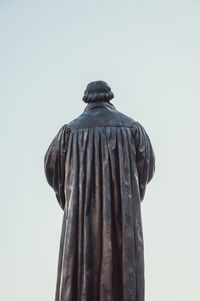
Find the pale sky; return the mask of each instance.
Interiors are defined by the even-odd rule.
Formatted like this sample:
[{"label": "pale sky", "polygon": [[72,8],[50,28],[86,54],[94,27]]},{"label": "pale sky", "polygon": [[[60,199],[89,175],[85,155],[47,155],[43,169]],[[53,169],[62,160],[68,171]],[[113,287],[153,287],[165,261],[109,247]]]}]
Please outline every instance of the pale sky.
[{"label": "pale sky", "polygon": [[58,204],[52,190],[46,181],[43,170],[43,157],[50,143],[62,125],[69,122],[81,113],[86,105],[81,100],[87,83],[94,80],[104,80],[110,85],[115,96],[112,102],[116,108],[141,123],[145,128],[151,139],[156,157],[156,172],[153,180],[148,186],[145,198],[142,204],[145,252],[146,301],[177,301],[200,300],[199,282],[200,266],[199,256],[200,252],[199,232],[200,226],[199,165],[200,143],[199,135],[200,89],[200,3],[195,0],[182,1],[174,0],[162,1],[86,0],[82,1],[22,0],[0,0],[1,54],[0,58],[1,68],[0,82],[1,104],[1,179],[0,228],[1,242],[0,265],[0,301],[45,301],[54,300],[61,225],[63,213]]}]

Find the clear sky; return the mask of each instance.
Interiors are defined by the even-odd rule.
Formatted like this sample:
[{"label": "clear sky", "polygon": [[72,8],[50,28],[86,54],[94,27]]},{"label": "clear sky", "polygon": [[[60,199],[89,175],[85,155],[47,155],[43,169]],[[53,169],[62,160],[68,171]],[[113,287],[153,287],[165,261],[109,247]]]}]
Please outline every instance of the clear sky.
[{"label": "clear sky", "polygon": [[200,3],[196,0],[141,1],[93,0],[76,1],[28,0],[0,0],[0,52],[1,136],[1,170],[0,235],[1,239],[0,258],[0,300],[5,301],[45,301],[54,300],[59,245],[62,217],[62,212],[50,187],[46,182],[43,170],[43,157],[51,141],[62,125],[72,120],[83,111],[85,104],[81,101],[87,82],[102,79],[112,87],[115,97],[112,101],[116,108],[138,121],[144,126],[151,139],[156,155],[156,175],[149,185],[142,206],[145,250],[146,301],[177,301],[200,300],[199,284],[200,264],[199,219],[200,205],[199,186],[200,174],[199,103],[200,91],[199,87],[200,73]]}]

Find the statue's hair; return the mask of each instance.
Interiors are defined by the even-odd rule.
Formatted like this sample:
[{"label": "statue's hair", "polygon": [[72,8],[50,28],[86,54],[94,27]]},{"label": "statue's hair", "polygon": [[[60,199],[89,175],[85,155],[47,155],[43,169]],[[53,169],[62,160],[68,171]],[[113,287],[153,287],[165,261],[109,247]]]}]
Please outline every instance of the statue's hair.
[{"label": "statue's hair", "polygon": [[86,103],[92,103],[101,101],[105,101],[109,102],[110,100],[114,98],[114,94],[112,92],[110,87],[106,82],[102,81],[93,81],[88,84],[83,96],[82,100]]}]

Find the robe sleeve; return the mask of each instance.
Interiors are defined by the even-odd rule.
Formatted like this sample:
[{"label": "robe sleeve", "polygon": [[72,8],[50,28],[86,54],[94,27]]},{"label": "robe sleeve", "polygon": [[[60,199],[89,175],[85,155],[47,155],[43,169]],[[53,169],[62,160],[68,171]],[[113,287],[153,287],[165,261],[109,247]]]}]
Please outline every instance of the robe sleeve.
[{"label": "robe sleeve", "polygon": [[146,187],[146,185],[149,183],[153,176],[155,171],[155,157],[153,149],[149,137],[143,127],[137,122],[136,123],[135,139],[136,153],[136,160],[138,175],[140,194],[141,202],[144,198]]},{"label": "robe sleeve", "polygon": [[65,204],[64,181],[65,183],[65,165],[66,153],[68,136],[68,132],[67,125],[64,125],[60,130],[51,143],[45,155],[44,160],[44,169],[46,178],[48,183],[53,189],[55,191],[56,197],[62,209],[64,210]]}]

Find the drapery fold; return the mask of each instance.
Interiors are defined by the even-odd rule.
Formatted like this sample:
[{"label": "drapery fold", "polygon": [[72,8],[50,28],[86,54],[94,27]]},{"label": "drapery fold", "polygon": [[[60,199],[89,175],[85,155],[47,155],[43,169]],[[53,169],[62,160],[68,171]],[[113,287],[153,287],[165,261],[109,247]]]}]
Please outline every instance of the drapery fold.
[{"label": "drapery fold", "polygon": [[140,201],[144,198],[146,185],[151,179],[154,173],[154,163],[155,159],[150,140],[144,129],[139,123],[135,122],[132,126],[101,126],[71,129],[67,125],[63,126],[51,144],[45,156],[45,172],[48,182],[54,190],[59,203],[64,211],[58,268],[56,295],[56,301],[144,301],[144,271],[143,242]]}]

